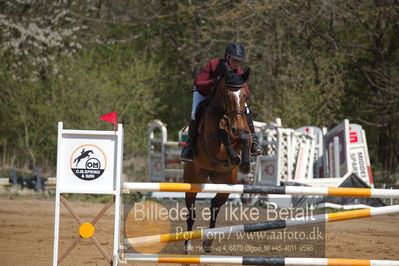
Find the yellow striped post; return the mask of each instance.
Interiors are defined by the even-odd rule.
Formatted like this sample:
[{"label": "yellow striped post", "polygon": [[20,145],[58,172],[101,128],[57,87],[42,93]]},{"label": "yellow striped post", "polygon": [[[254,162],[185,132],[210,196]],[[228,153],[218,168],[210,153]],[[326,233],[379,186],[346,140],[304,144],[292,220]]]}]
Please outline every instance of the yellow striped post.
[{"label": "yellow striped post", "polygon": [[328,190],[328,196],[347,197],[365,197],[370,198],[371,196],[371,189],[363,188],[355,188],[329,187]]},{"label": "yellow striped post", "polygon": [[193,264],[198,264],[202,261],[200,261],[200,256],[198,255],[159,255],[158,258],[158,263],[170,263]]},{"label": "yellow striped post", "polygon": [[198,184],[182,183],[161,183],[159,184],[160,188],[159,191],[168,192],[201,192],[202,190],[202,184]]},{"label": "yellow striped post", "polygon": [[356,259],[328,259],[328,266],[369,266],[371,265],[371,261],[370,260]]},{"label": "yellow striped post", "polygon": [[371,209],[367,208],[369,209],[365,209],[349,211],[333,213],[328,214],[328,220],[329,222],[333,222],[347,220],[364,218],[372,216],[371,215]]}]

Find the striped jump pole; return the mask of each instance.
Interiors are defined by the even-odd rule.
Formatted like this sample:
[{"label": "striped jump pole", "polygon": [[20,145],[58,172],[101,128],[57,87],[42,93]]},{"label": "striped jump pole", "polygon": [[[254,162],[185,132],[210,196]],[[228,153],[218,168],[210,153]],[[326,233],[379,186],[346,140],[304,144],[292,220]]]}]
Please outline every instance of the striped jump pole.
[{"label": "striped jump pole", "polygon": [[363,188],[319,187],[293,186],[263,186],[238,184],[234,185],[224,184],[201,184],[179,183],[162,183],[140,182],[124,182],[124,189],[129,191],[144,192],[195,192],[218,193],[237,193],[266,194],[301,195],[328,196],[347,197],[383,198],[399,198],[399,189],[377,189]]},{"label": "striped jump pole", "polygon": [[351,265],[358,266],[385,266],[392,265],[399,266],[399,261],[387,260],[377,260],[355,259],[339,259],[317,258],[295,258],[273,257],[263,257],[241,256],[220,256],[198,255],[172,255],[148,254],[126,253],[124,259],[128,261],[139,262],[164,263],[200,264],[204,263],[211,264],[225,264],[248,265],[270,265],[293,266],[305,265],[312,266],[347,266]]},{"label": "striped jump pole", "polygon": [[371,208],[356,210],[310,216],[292,219],[268,221],[264,222],[222,227],[176,233],[129,238],[127,240],[133,247],[153,244],[158,243],[165,243],[198,239],[212,239],[229,235],[239,232],[247,232],[245,233],[280,229],[309,224],[328,222],[333,222],[365,218],[373,216],[392,214],[399,213],[399,205],[392,206]]}]

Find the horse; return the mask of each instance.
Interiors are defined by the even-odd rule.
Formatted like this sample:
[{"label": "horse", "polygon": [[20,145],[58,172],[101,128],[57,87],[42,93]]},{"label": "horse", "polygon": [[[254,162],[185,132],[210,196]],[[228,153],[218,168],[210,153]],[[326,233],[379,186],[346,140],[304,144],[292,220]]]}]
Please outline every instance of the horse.
[{"label": "horse", "polygon": [[[209,177],[212,183],[219,184],[237,184],[237,177],[239,169],[242,173],[249,173],[250,167],[249,148],[251,144],[251,136],[249,127],[247,123],[245,101],[248,96],[243,87],[249,76],[249,69],[241,75],[235,73],[230,70],[226,63],[224,74],[220,79],[217,84],[212,97],[204,110],[198,126],[198,135],[194,143],[195,157],[193,161],[185,163],[183,176],[184,182],[193,184],[202,183],[207,183]],[[211,200],[211,205],[210,212],[211,216],[209,228],[214,228],[216,224],[216,219],[220,209],[225,203],[229,197],[229,193],[217,193],[215,197]],[[186,221],[188,231],[192,231],[193,226],[196,218],[195,207],[196,193],[189,192],[185,194],[185,203],[188,210]],[[206,253],[211,251],[211,245],[213,240],[208,239],[203,242],[203,249]],[[184,250],[187,252],[192,250],[191,241],[186,240],[184,244]]]},{"label": "horse", "polygon": [[93,154],[95,153],[91,150],[85,151],[85,150],[84,148],[81,152],[81,155],[74,159],[73,163],[77,162],[76,163],[76,168],[77,166],[81,160],[82,159],[86,158],[87,157],[91,158],[90,157],[90,153]]}]

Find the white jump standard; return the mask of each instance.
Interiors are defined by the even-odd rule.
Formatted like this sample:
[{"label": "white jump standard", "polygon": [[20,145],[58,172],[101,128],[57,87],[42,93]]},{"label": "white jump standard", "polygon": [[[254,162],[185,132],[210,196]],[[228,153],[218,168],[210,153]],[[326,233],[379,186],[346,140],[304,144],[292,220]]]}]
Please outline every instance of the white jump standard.
[{"label": "white jump standard", "polygon": [[[123,129],[121,124],[118,125],[118,131],[70,130],[63,129],[63,123],[59,121],[58,126],[57,174],[55,209],[54,242],[53,257],[53,266],[58,265],[66,257],[82,238],[89,238],[98,249],[109,264],[118,265],[119,261],[120,225],[121,219],[121,184],[123,145]],[[63,193],[80,194],[106,194],[113,195],[113,199],[93,218],[91,222],[84,222],[73,210],[66,200],[62,195]],[[58,250],[60,215],[61,201],[79,225],[79,234],[72,243],[59,258]],[[115,201],[113,254],[109,255],[96,238],[94,225],[106,211]]]}]

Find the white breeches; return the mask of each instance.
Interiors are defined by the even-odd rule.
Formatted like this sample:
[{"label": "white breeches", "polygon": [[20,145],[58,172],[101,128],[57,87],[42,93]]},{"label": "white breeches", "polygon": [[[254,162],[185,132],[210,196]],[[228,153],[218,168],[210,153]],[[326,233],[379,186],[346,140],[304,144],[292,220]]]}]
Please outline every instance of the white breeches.
[{"label": "white breeches", "polygon": [[206,97],[201,95],[198,91],[194,91],[193,96],[192,106],[191,119],[194,120],[195,120],[196,110],[199,103],[206,99]]},{"label": "white breeches", "polygon": [[[193,96],[192,106],[191,119],[194,120],[195,120],[196,115],[196,111],[198,104],[207,98],[206,96],[202,96],[198,91],[194,91]],[[249,108],[245,102],[246,111],[247,115],[249,112]]]}]

